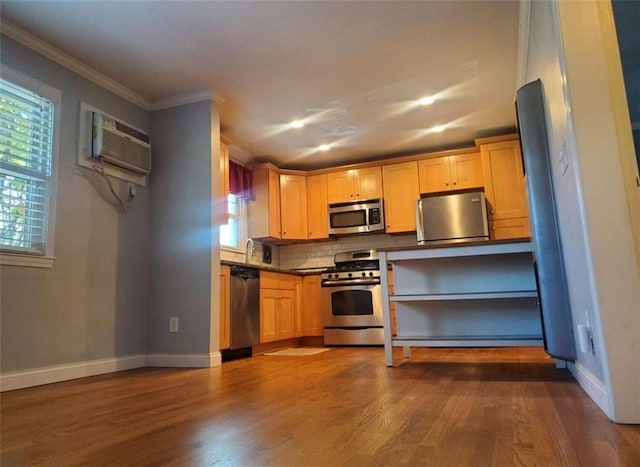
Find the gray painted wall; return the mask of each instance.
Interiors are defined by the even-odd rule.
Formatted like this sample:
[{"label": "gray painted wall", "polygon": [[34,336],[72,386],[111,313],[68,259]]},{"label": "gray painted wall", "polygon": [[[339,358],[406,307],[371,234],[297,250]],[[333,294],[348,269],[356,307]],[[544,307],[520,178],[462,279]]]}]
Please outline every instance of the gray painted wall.
[{"label": "gray painted wall", "polygon": [[[111,203],[101,178],[95,172],[76,166],[80,101],[85,102],[144,130],[150,129],[149,113],[2,35],[1,58],[3,64],[60,90],[62,94],[60,143],[55,228],[55,262],[52,270],[10,266],[0,266],[1,371],[6,372],[145,353],[148,268],[148,240],[149,190],[140,187],[128,213],[122,214]],[[117,190],[127,189],[125,185],[114,181]]]},{"label": "gray painted wall", "polygon": [[[148,354],[208,354],[217,350],[218,337],[212,333],[212,324],[217,332],[218,306],[212,311],[212,304],[217,303],[218,289],[213,287],[219,274],[219,248],[212,248],[212,236],[217,241],[217,229],[212,229],[212,181],[217,194],[217,179],[212,180],[212,154],[216,155],[213,167],[218,167],[219,137],[219,112],[214,102],[206,101],[154,112],[152,116],[152,133],[154,137],[154,165],[150,188],[152,200],[150,230],[151,238],[148,337]],[[172,315],[179,318],[179,333],[169,333],[169,319]],[[217,255],[217,260],[212,271],[212,256]]]},{"label": "gray painted wall", "polygon": [[[532,2],[526,81],[542,78],[546,94],[551,152],[555,157],[552,172],[567,272],[574,325],[587,324],[592,328],[595,341],[595,355],[580,351],[576,365],[577,377],[593,397],[594,387],[601,386],[607,395],[596,401],[611,419],[619,422],[636,423],[640,422],[640,363],[637,350],[640,346],[640,276],[635,254],[628,204],[625,192],[609,84],[596,2]],[[557,160],[565,143],[569,162],[567,171],[564,175]]]}]

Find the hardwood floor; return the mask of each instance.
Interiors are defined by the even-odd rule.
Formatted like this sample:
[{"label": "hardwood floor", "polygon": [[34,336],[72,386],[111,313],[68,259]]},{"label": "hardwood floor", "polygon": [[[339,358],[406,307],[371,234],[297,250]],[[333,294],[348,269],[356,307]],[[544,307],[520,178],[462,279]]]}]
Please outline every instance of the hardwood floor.
[{"label": "hardwood floor", "polygon": [[5,393],[1,394],[1,466],[28,465],[242,465],[306,466],[365,465],[505,466],[520,465],[561,466],[640,466],[640,426],[612,424],[575,382],[567,370],[558,370],[540,349],[413,349],[413,358],[396,368],[386,368],[382,348],[336,348],[318,355],[301,357],[260,356],[228,362],[213,369],[140,369]]}]

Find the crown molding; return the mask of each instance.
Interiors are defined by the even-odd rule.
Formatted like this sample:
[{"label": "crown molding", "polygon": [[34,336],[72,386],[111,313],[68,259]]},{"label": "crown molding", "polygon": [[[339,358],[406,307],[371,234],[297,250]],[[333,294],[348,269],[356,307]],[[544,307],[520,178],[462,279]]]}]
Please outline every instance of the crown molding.
[{"label": "crown molding", "polygon": [[530,33],[529,32],[530,24],[531,0],[519,0],[519,25],[518,44],[517,59],[516,82],[516,90],[525,84],[526,76],[526,68],[528,56],[528,49]]},{"label": "crown molding", "polygon": [[210,100],[221,106],[225,101],[224,96],[214,90],[197,91],[176,96],[150,101],[139,94],[85,64],[41,39],[0,17],[0,29],[3,34],[85,78],[138,106],[148,111],[158,110],[208,100]]},{"label": "crown molding", "polygon": [[121,84],[83,63],[39,38],[0,17],[0,29],[3,34],[63,66],[134,104],[140,106],[146,110],[150,110],[150,102],[142,96]]},{"label": "crown molding", "polygon": [[225,102],[225,97],[213,90],[203,90],[166,98],[156,100],[151,103],[149,110],[160,110],[189,104],[204,101],[212,101],[219,105]]}]

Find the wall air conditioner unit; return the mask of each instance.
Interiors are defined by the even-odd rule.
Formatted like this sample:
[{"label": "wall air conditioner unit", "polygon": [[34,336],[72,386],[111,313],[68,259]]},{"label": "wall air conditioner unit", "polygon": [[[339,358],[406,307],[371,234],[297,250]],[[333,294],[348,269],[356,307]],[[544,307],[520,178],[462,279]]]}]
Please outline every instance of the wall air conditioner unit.
[{"label": "wall air conditioner unit", "polygon": [[151,171],[151,148],[149,136],[133,128],[99,112],[92,112],[92,157],[135,173],[145,175]]}]

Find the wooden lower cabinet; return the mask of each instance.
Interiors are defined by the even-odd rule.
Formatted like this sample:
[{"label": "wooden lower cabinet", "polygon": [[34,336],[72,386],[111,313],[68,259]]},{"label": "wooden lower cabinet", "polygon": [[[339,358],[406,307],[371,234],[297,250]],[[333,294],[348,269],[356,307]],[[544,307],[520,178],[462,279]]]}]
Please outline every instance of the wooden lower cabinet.
[{"label": "wooden lower cabinet", "polygon": [[528,217],[523,217],[519,218],[505,219],[491,221],[489,222],[490,228],[490,238],[493,240],[497,240],[513,238],[523,238],[531,236],[530,230],[530,226]]},{"label": "wooden lower cabinet", "polygon": [[228,349],[230,345],[230,267],[225,265],[220,265],[220,304],[219,327],[219,349]]},{"label": "wooden lower cabinet", "polygon": [[295,307],[294,292],[290,290],[276,289],[260,289],[260,342],[262,343],[275,341],[294,337],[295,333]]},{"label": "wooden lower cabinet", "polygon": [[303,309],[302,313],[303,327],[303,336],[323,336],[324,328],[321,305],[321,282],[320,275],[313,275],[311,276],[306,276],[302,278],[302,303]]},{"label": "wooden lower cabinet", "polygon": [[300,276],[266,271],[261,271],[260,296],[260,342],[265,343],[302,336],[302,320],[300,315],[302,307],[302,280]]}]

